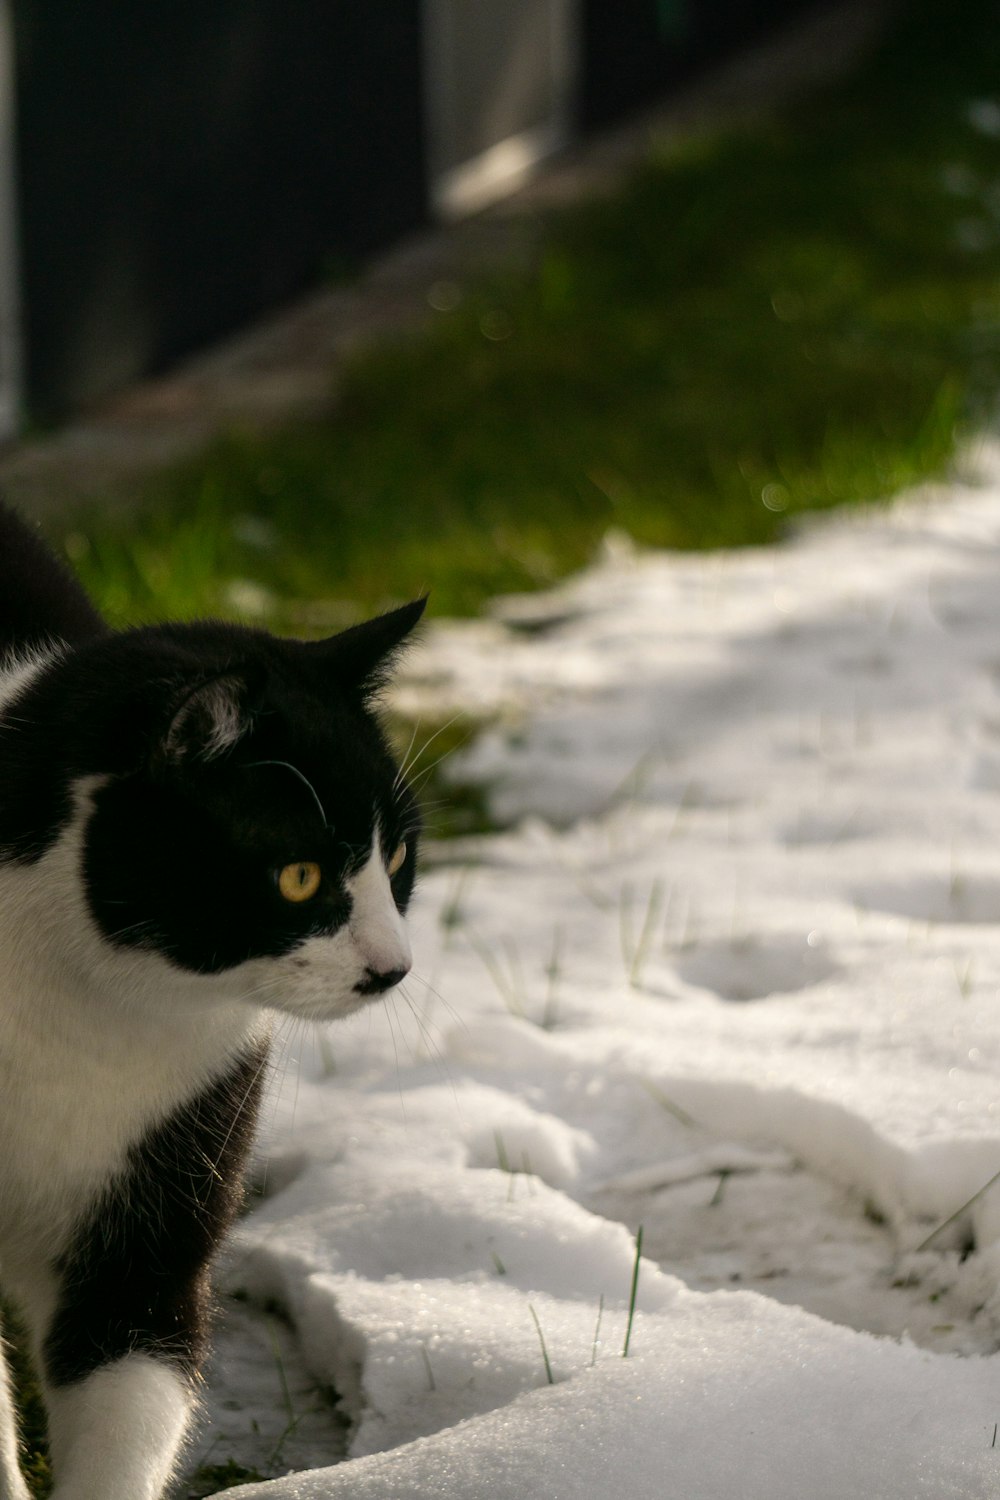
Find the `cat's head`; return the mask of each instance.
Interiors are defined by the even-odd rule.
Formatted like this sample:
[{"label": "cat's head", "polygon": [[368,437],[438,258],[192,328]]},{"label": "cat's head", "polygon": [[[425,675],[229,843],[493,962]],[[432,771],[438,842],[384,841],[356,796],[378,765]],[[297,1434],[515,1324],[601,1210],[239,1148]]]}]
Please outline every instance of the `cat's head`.
[{"label": "cat's head", "polygon": [[[219,624],[155,627],[105,639],[61,672],[76,809],[55,841],[75,827],[86,910],[106,949],[146,970],[151,957],[188,977],[201,976],[206,997],[233,994],[313,1020],[344,1015],[401,981],[411,965],[404,916],[413,886],[420,817],[371,705],[396,652],[423,612],[420,601],[326,640],[309,644]],[[47,685],[44,673],[35,692],[56,692],[61,676],[58,668]]]}]

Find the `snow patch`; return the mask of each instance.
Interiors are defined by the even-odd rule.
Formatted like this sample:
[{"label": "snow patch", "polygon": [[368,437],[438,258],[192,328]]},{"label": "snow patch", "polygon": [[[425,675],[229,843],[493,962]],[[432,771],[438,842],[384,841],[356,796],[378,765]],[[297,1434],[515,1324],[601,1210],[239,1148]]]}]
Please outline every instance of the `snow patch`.
[{"label": "snow patch", "polygon": [[[989,765],[999,717],[1000,454],[986,451],[976,486],[806,526],[789,546],[699,558],[614,549],[590,572],[486,622],[432,631],[405,694],[415,703],[518,715],[517,735],[499,725],[461,758],[460,776],[482,775],[507,832],[451,852],[468,867],[428,869],[414,911],[416,970],[404,998],[296,1042],[297,1070],[274,1104],[266,1194],[239,1228],[222,1273],[251,1320],[281,1308],[306,1379],[338,1389],[351,1424],[346,1462],[333,1427],[286,1455],[305,1470],[241,1492],[265,1500],[466,1497],[590,1500],[606,1493],[808,1500],[985,1500],[1000,1484],[997,1382],[1000,1335],[1000,1187],[981,1191],[1000,1169],[1000,801]],[[249,1423],[216,1405],[204,1445],[225,1458]],[[623,1356],[635,1269],[639,1284],[627,1359]],[[226,1390],[225,1345],[214,1390]]]}]

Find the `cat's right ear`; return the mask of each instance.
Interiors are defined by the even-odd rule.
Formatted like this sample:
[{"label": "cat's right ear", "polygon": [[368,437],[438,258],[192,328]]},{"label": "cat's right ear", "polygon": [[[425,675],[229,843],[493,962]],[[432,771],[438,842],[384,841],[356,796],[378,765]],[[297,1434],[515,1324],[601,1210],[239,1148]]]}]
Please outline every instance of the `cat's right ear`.
[{"label": "cat's right ear", "polygon": [[321,659],[346,689],[359,691],[365,699],[375,697],[389,675],[396,656],[424,613],[428,598],[424,596],[396,609],[351,627],[330,638],[309,644],[307,648],[314,659]]},{"label": "cat's right ear", "polygon": [[159,745],[159,756],[168,764],[176,765],[210,761],[224,755],[240,741],[251,727],[254,711],[263,694],[263,676],[252,669],[236,669],[213,677],[191,686],[175,705],[172,717]]}]

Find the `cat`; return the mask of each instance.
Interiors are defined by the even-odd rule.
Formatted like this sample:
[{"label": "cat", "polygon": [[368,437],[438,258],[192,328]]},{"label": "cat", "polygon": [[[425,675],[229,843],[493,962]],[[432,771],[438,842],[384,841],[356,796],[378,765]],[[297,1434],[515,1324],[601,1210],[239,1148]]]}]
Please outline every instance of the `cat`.
[{"label": "cat", "polygon": [[[425,606],[422,599],[319,642],[303,642],[220,621],[109,630],[72,574],[13,511],[0,505],[0,1283],[25,1319],[48,1411],[55,1500],[158,1500],[175,1475],[206,1350],[211,1258],[237,1211],[265,1074],[273,1012],[319,1021],[346,1015],[402,981],[411,962],[404,918],[414,882],[419,823],[415,801],[392,756],[373,701]],[[26,1500],[9,1379],[0,1365],[0,1500]]]}]

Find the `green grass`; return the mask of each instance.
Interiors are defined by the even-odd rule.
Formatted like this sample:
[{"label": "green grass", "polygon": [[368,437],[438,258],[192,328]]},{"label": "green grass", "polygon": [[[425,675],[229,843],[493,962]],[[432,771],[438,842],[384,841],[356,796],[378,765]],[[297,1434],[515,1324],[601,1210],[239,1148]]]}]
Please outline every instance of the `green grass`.
[{"label": "green grass", "polygon": [[628,1358],[635,1313],[640,1271],[643,1237],[643,1225],[638,1225],[635,1241],[635,1254],[631,1282],[627,1323],[622,1352],[622,1358]]},{"label": "green grass", "polygon": [[999,379],[1000,144],[991,97],[1000,73],[1000,33],[987,0],[968,0],[959,19],[939,0],[907,5],[885,45],[860,76],[768,123],[656,148],[628,186],[613,198],[551,216],[535,268],[436,293],[430,327],[355,357],[343,374],[328,419],[267,436],[234,435],[154,483],[136,512],[77,516],[61,537],[87,585],[113,617],[134,619],[221,611],[308,633],[333,629],[357,613],[428,589],[438,613],[475,612],[491,593],[545,584],[586,561],[609,526],[622,527],[642,542],[690,549],[762,543],[777,536],[796,512],[885,496],[947,467],[960,436],[992,412]]},{"label": "green grass", "polygon": [[533,1304],[529,1301],[528,1309],[534,1323],[539,1341],[546,1375],[547,1383],[553,1385],[555,1380],[547,1347],[541,1324]]}]

